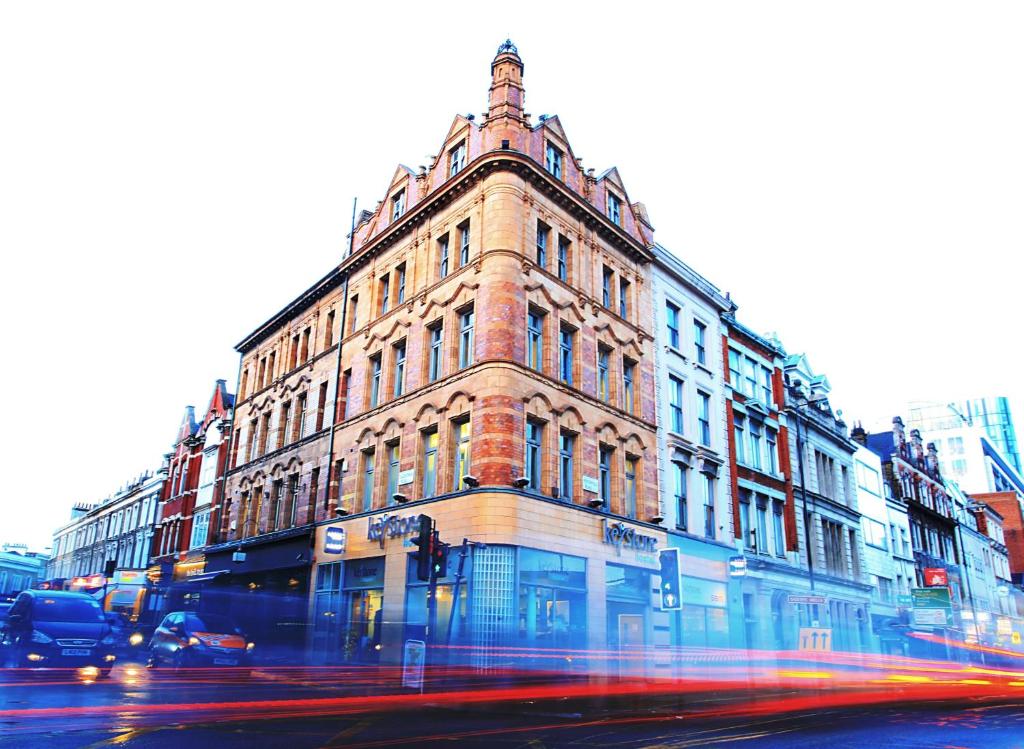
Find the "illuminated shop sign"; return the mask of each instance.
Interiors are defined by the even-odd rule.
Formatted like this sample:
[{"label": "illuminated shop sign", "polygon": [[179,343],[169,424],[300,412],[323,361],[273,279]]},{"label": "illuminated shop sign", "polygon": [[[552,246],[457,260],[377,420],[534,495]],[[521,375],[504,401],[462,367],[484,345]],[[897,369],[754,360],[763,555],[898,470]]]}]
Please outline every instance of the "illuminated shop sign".
[{"label": "illuminated shop sign", "polygon": [[368,525],[367,539],[371,541],[377,541],[380,548],[384,548],[385,539],[405,536],[419,532],[420,515],[401,517],[393,515],[384,515],[377,519],[370,519]]},{"label": "illuminated shop sign", "polygon": [[640,552],[653,553],[657,551],[657,539],[651,536],[642,535],[633,528],[627,526],[620,522],[609,523],[607,519],[602,519],[603,529],[603,543],[613,545],[619,554],[623,548]]}]

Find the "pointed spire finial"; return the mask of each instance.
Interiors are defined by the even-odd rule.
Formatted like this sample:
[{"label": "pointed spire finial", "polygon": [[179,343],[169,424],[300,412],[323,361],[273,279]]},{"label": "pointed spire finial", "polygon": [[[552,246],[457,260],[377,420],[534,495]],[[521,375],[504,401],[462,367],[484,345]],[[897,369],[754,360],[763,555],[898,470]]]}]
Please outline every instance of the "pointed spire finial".
[{"label": "pointed spire finial", "polygon": [[496,54],[499,55],[507,52],[513,54],[518,55],[518,51],[516,47],[508,37],[499,47]]}]

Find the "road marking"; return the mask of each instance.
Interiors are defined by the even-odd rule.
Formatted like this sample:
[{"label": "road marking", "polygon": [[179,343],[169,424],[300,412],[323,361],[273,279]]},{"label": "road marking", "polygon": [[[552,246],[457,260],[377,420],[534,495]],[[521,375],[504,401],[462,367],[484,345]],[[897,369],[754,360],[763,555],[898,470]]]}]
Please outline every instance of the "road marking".
[{"label": "road marking", "polygon": [[359,721],[331,737],[326,744],[322,745],[321,749],[326,749],[332,747],[343,745],[339,742],[343,739],[347,739],[357,735],[375,723],[378,718],[371,718]]}]

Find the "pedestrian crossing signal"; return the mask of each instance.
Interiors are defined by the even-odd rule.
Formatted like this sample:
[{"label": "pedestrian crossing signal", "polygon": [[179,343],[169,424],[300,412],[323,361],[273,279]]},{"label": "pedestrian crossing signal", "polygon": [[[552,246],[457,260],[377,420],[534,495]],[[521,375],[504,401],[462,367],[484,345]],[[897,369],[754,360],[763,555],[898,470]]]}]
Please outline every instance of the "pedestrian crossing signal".
[{"label": "pedestrian crossing signal", "polygon": [[681,609],[681,584],[678,549],[674,548],[658,550],[661,581],[660,589],[661,601],[661,609],[664,611]]}]

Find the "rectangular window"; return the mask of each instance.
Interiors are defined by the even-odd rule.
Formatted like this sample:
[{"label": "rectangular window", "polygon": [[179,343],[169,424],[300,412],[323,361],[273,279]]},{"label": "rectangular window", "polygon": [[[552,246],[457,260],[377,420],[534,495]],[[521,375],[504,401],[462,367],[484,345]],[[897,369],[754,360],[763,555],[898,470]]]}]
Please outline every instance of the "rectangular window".
[{"label": "rectangular window", "polygon": [[404,214],[405,208],[405,190],[401,189],[392,199],[392,223],[398,219]]},{"label": "rectangular window", "polygon": [[705,537],[713,539],[715,536],[715,518],[714,501],[715,497],[714,486],[714,478],[703,473],[704,495],[704,529]]},{"label": "rectangular window", "polygon": [[363,474],[363,511],[367,512],[372,510],[373,504],[374,481],[375,467],[375,451],[371,449],[363,452],[364,469]]},{"label": "rectangular window", "polygon": [[439,269],[439,278],[443,279],[449,274],[449,235],[445,234],[444,236],[438,239]]},{"label": "rectangular window", "polygon": [[602,303],[607,308],[611,308],[613,276],[613,271],[604,265],[602,279]]},{"label": "rectangular window", "polygon": [[545,158],[545,169],[557,179],[562,179],[562,151],[549,141],[546,145]]},{"label": "rectangular window", "polygon": [[443,333],[443,324],[439,321],[428,329],[429,333],[429,351],[428,374],[428,381],[433,382],[439,379],[442,375]]},{"label": "rectangular window", "polygon": [[550,234],[550,228],[538,221],[537,225],[536,248],[536,262],[539,267],[546,269],[547,261],[547,255],[548,241]]},{"label": "rectangular window", "polygon": [[569,241],[566,237],[559,235],[558,241],[557,258],[557,275],[560,280],[567,283],[569,279]]},{"label": "rectangular window", "polygon": [[278,426],[278,433],[275,447],[280,448],[291,441],[291,436],[288,429],[291,419],[291,402],[286,402],[281,405]]},{"label": "rectangular window", "polygon": [[535,491],[541,491],[542,483],[542,445],[543,425],[528,419],[526,426],[526,437],[525,476],[528,480],[528,488]]},{"label": "rectangular window", "polygon": [[677,529],[685,531],[688,529],[688,513],[686,489],[686,468],[682,463],[676,462],[672,462],[673,487],[674,499],[677,513],[676,524]]},{"label": "rectangular window", "polygon": [[389,274],[385,274],[380,280],[380,314],[386,314],[389,308],[390,296],[390,278]]},{"label": "rectangular window", "polygon": [[626,318],[628,317],[628,293],[630,286],[629,282],[625,278],[620,275],[618,293],[619,291],[619,313],[621,317]]},{"label": "rectangular window", "polygon": [[308,361],[313,352],[312,351],[310,346],[312,330],[311,328],[306,328],[303,332],[302,345],[302,349],[301,353],[303,362]]},{"label": "rectangular window", "polygon": [[706,325],[700,321],[695,319],[693,322],[694,346],[694,353],[696,361],[700,364],[706,364]]},{"label": "rectangular window", "polygon": [[749,550],[753,548],[750,518],[750,509],[751,499],[749,491],[742,489],[739,492],[739,520],[740,540],[742,543],[742,548]]},{"label": "rectangular window", "polygon": [[745,379],[743,392],[750,397],[757,397],[757,392],[756,372],[759,367],[754,360],[747,357],[745,360]]},{"label": "rectangular window", "polygon": [[766,437],[766,470],[772,474],[777,474],[778,470],[777,445],[777,433],[775,429],[769,427],[765,429]]},{"label": "rectangular window", "polygon": [[543,315],[538,312],[531,311],[528,313],[527,328],[527,366],[538,371],[543,371]]},{"label": "rectangular window", "polygon": [[289,358],[289,370],[293,369],[299,364],[300,334],[296,334],[292,337]]},{"label": "rectangular window", "polygon": [[680,308],[671,302],[666,302],[666,322],[668,335],[669,345],[674,348],[679,348],[680,342],[679,319]]},{"label": "rectangular window", "polygon": [[773,524],[775,551],[776,555],[782,557],[785,555],[785,536],[783,522],[783,503],[780,501],[773,501]]},{"label": "rectangular window", "polygon": [[754,469],[761,470],[762,466],[761,456],[762,452],[762,425],[754,420],[750,420],[750,464]]},{"label": "rectangular window", "polygon": [[382,359],[381,354],[377,352],[370,360],[371,381],[369,405],[371,409],[376,407],[379,402],[381,379]]},{"label": "rectangular window", "polygon": [[562,431],[559,436],[559,498],[564,500],[571,501],[573,497],[573,481],[575,436]]},{"label": "rectangular window", "polygon": [[423,434],[423,498],[429,498],[435,496],[437,487],[437,467],[439,440],[437,428]]},{"label": "rectangular window", "polygon": [[454,431],[454,491],[463,490],[463,478],[470,473],[470,421],[462,421],[453,423]]},{"label": "rectangular window", "polygon": [[607,196],[607,214],[610,220],[615,224],[621,226],[621,202],[619,198],[609,192]]},{"label": "rectangular window", "polygon": [[730,348],[728,354],[730,384],[736,392],[742,392],[741,371],[741,357],[738,351]]},{"label": "rectangular window", "polygon": [[598,353],[598,396],[601,401],[607,403],[610,401],[610,386],[609,365],[611,350],[603,346],[599,346]]},{"label": "rectangular window", "polygon": [[767,367],[761,366],[761,397],[766,406],[772,404],[771,371]]},{"label": "rectangular window", "polygon": [[682,380],[671,374],[669,378],[670,416],[670,427],[672,431],[678,434],[683,434],[683,384]]},{"label": "rectangular window", "polygon": [[611,470],[613,449],[602,445],[599,448],[599,475],[600,497],[606,508],[610,507],[611,501]]},{"label": "rectangular window", "polygon": [[325,348],[330,348],[333,344],[333,334],[335,318],[335,311],[332,310],[328,312],[325,323],[324,344]]},{"label": "rectangular window", "polygon": [[561,381],[568,385],[572,385],[573,381],[573,352],[575,331],[564,327],[560,330],[559,345],[559,374]]},{"label": "rectangular window", "polygon": [[396,268],[396,281],[397,285],[396,294],[397,303],[400,304],[404,303],[406,292],[406,265],[403,263]]},{"label": "rectangular window", "polygon": [[393,346],[393,397],[396,398],[403,394],[406,357],[406,345],[404,340]]},{"label": "rectangular window", "polygon": [[735,413],[734,418],[734,438],[737,463],[746,465],[747,463],[745,425],[745,419],[741,416]]},{"label": "rectangular window", "polygon": [[400,444],[396,442],[387,446],[388,454],[388,470],[386,504],[389,506],[396,504],[394,496],[398,491],[398,484],[400,469]]},{"label": "rectangular window", "polygon": [[474,361],[474,354],[473,350],[474,340],[474,311],[472,307],[460,313],[459,317],[460,323],[460,329],[458,359],[460,369],[472,365]]},{"label": "rectangular window", "polygon": [[328,384],[327,382],[322,382],[319,388],[318,395],[317,413],[315,425],[315,429],[318,433],[323,428],[324,422]]},{"label": "rectangular window", "polygon": [[449,151],[449,176],[452,177],[464,168],[466,157],[466,143],[463,141]]},{"label": "rectangular window", "polygon": [[349,302],[349,333],[355,332],[358,328],[358,295],[353,295]]},{"label": "rectangular window", "polygon": [[469,261],[470,251],[470,224],[467,222],[459,227],[460,245],[460,267],[467,265]]},{"label": "rectangular window", "polygon": [[754,541],[756,550],[760,553],[768,553],[767,520],[767,500],[762,497],[758,497],[757,502],[757,522],[756,533]]},{"label": "rectangular window", "polygon": [[623,359],[623,409],[631,413],[635,413],[634,383],[635,363],[628,359]]},{"label": "rectangular window", "polygon": [[698,391],[698,421],[700,436],[700,443],[704,446],[711,447],[710,412],[710,395],[702,391]]},{"label": "rectangular window", "polygon": [[342,373],[341,390],[338,396],[340,404],[335,408],[341,412],[343,420],[349,418],[352,410],[351,405],[351,401],[349,397],[352,374],[351,369]]},{"label": "rectangular window", "polygon": [[295,417],[297,421],[295,434],[293,440],[300,440],[306,433],[307,399],[307,394],[304,393],[298,396],[297,401]]},{"label": "rectangular window", "polygon": [[625,462],[625,515],[630,518],[637,518],[637,481],[638,459],[631,456],[627,456]]}]

